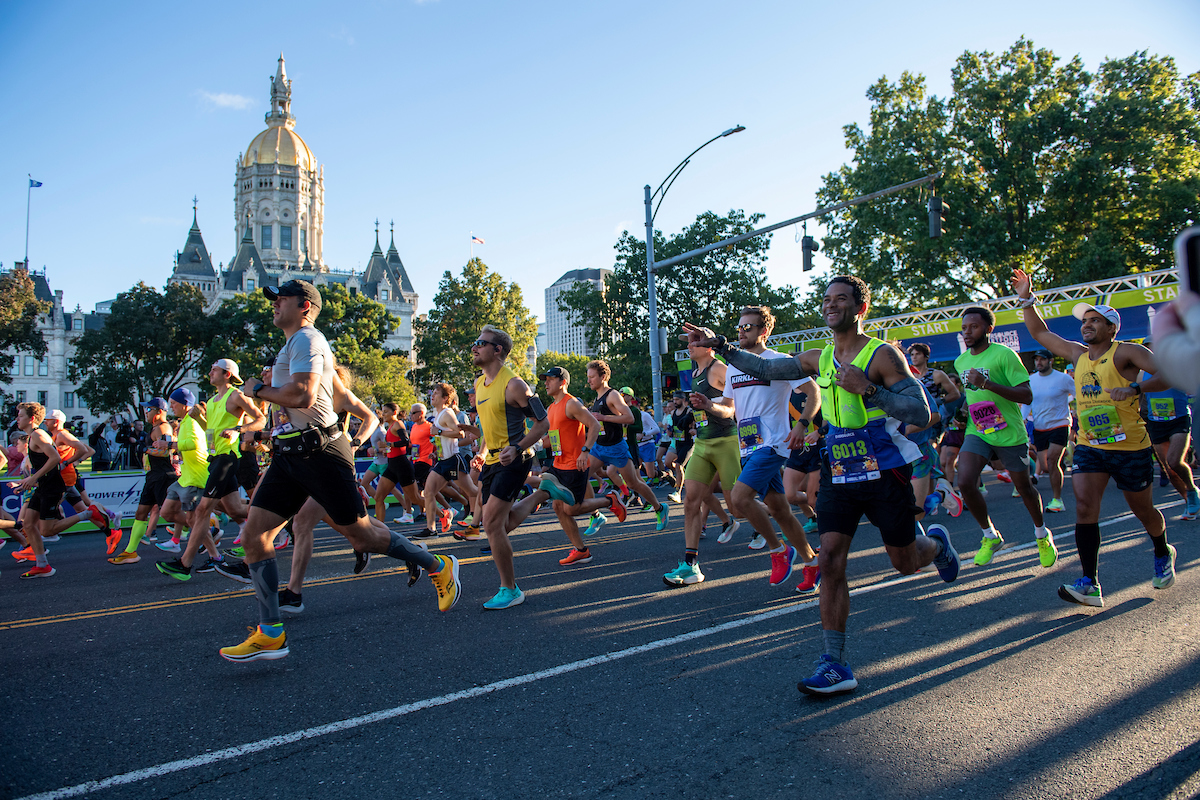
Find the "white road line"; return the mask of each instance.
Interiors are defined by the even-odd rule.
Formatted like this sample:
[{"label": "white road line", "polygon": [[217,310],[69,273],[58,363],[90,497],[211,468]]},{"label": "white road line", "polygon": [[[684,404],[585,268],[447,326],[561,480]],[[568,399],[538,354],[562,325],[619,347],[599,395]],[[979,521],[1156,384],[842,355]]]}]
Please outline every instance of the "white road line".
[{"label": "white road line", "polygon": [[[125,773],[120,775],[23,797],[18,800],[56,800],[78,796],[117,786],[135,783],[268,750],[276,747],[347,730],[554,677],[698,639],[794,613],[816,606],[818,599],[808,601],[678,635],[476,687],[290,733]],[[930,578],[929,573],[920,572],[854,589],[850,596],[859,596],[917,580]],[[1132,513],[1126,513],[1099,523],[1105,526],[1132,519]],[[1035,546],[1035,541],[1004,549],[1005,554]],[[1158,506],[1164,508],[1182,503],[1178,501]]]}]

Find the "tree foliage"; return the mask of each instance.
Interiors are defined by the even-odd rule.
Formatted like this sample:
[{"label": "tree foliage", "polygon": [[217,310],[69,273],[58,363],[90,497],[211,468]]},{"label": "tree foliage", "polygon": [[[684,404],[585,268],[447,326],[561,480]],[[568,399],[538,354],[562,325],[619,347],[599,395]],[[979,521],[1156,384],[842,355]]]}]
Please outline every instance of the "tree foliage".
[{"label": "tree foliage", "polygon": [[444,272],[427,318],[414,322],[414,345],[420,365],[416,371],[420,386],[425,387],[437,381],[447,381],[463,395],[479,371],[472,366],[470,348],[484,325],[489,324],[508,333],[513,339],[513,349],[506,363],[532,384],[534,372],[526,362],[526,351],[536,341],[537,321],[525,306],[521,289],[517,284],[504,281],[498,273],[493,272],[478,258],[472,258],[464,267],[460,278],[448,271]]},{"label": "tree foliage", "polygon": [[1172,238],[1200,212],[1200,74],[1180,77],[1172,59],[1139,53],[1105,61],[1095,75],[1086,72],[1078,56],[1066,62],[1022,38],[1002,54],[964,52],[952,70],[953,94],[948,100],[926,94],[924,77],[904,72],[895,84],[882,78],[866,92],[872,106],[868,132],[853,123],[843,130],[853,161],[825,177],[818,202],[831,204],[942,170],[938,191],[950,205],[946,235],[939,239],[928,238],[927,193],[913,190],[832,214],[823,247],[840,271],[857,275],[871,284],[879,315],[1009,294],[1006,283],[1014,265],[1035,273],[1038,285],[1063,285],[1170,266]]},{"label": "tree foliage", "polygon": [[212,332],[212,321],[204,313],[204,300],[198,288],[182,284],[171,285],[163,292],[140,282],[132,288],[118,295],[102,329],[85,332],[75,340],[76,351],[68,366],[68,378],[79,386],[78,392],[95,412],[112,413],[129,410],[135,418],[139,416],[137,404],[156,396],[165,398],[176,388],[189,382],[188,373],[198,367],[200,355]]},{"label": "tree foliage", "polygon": [[38,325],[38,316],[50,312],[49,304],[36,299],[33,281],[26,270],[17,268],[0,274],[0,383],[11,382],[11,370],[16,356],[6,352],[10,349],[42,358],[46,353],[47,345]]},{"label": "tree foliage", "polygon": [[[671,372],[670,360],[684,322],[702,322],[720,331],[731,332],[744,305],[770,305],[779,320],[775,330],[786,331],[809,326],[817,321],[801,314],[796,290],[789,285],[777,289],[769,284],[764,267],[771,236],[765,235],[722,248],[683,263],[656,270],[656,298],[659,326],[667,332],[669,345],[663,372]],[[583,282],[559,295],[559,308],[570,314],[573,324],[584,326],[590,348],[602,353],[614,370],[614,381],[631,387],[639,397],[651,394],[649,347],[648,289],[646,279],[645,242],[625,230],[614,247],[617,253],[613,272],[606,277],[604,294]],[[655,261],[663,261],[686,252],[751,230],[764,216],[732,209],[726,216],[706,211],[681,232],[668,238],[656,230],[654,236]]]},{"label": "tree foliage", "polygon": [[[586,373],[586,364],[593,359],[589,356],[574,354],[565,354],[549,351],[538,355],[536,371],[538,375],[542,374],[552,367],[558,366],[566,369],[570,376],[570,380],[567,391],[572,395],[579,398],[585,405],[589,405],[595,399],[596,395],[587,384]],[[549,406],[550,400],[545,388],[544,382],[538,380],[535,389],[545,405]]]}]

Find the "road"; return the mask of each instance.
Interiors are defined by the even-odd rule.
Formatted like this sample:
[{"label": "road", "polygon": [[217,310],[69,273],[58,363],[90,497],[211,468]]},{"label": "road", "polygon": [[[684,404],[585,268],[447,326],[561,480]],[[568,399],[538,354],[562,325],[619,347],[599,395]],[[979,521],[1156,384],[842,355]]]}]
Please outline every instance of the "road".
[{"label": "road", "polygon": [[[434,589],[427,579],[408,590],[403,572],[381,557],[359,577],[344,539],[320,527],[302,614],[286,621],[292,655],[279,661],[232,664],[217,657],[217,647],[240,642],[256,611],[249,590],[214,573],[176,583],[152,568],[158,552],[144,546],[142,563],[122,568],[106,564],[100,534],[75,534],[52,546],[53,579],[25,582],[6,551],[0,582],[0,670],[9,678],[0,706],[0,797],[220,797],[693,798],[790,797],[889,798],[1187,798],[1200,794],[1200,571],[1195,570],[1198,522],[1170,521],[1183,510],[1173,491],[1154,488],[1180,556],[1176,586],[1153,591],[1151,546],[1113,487],[1104,500],[1101,576],[1108,607],[1091,610],[1059,601],[1056,587],[1077,577],[1069,483],[1066,513],[1048,516],[1063,554],[1057,567],[1041,569],[1024,508],[989,474],[993,519],[1011,544],[988,568],[965,565],[958,581],[945,585],[931,568],[905,578],[892,572],[873,526],[860,527],[849,566],[853,594],[847,656],[861,685],[853,695],[820,701],[797,693],[796,682],[809,674],[822,641],[816,601],[792,593],[800,574],[780,588],[767,585],[768,555],[746,549],[747,535],[719,546],[712,528],[700,551],[705,583],[669,590],[660,579],[682,553],[681,507],[661,534],[641,511],[595,536],[593,562],[565,569],[556,563],[569,549],[549,512],[533,516],[514,538],[518,581],[529,597],[524,605],[498,613],[481,609],[498,584],[493,566],[477,545],[438,538],[432,548],[461,558],[463,597],[451,613],[437,614]],[[966,514],[949,524],[966,565],[980,534]]]}]

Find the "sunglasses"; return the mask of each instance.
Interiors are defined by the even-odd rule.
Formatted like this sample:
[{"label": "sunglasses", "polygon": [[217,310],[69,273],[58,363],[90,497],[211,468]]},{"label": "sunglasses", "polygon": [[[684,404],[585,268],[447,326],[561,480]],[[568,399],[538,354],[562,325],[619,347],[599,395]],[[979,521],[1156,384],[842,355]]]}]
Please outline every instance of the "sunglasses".
[{"label": "sunglasses", "polygon": [[760,328],[764,327],[760,324],[748,323],[740,324],[735,328],[740,332],[747,332],[754,328]]},{"label": "sunglasses", "polygon": [[478,339],[471,345],[472,349],[479,348],[485,346],[491,346],[499,348],[501,346],[497,343],[488,340]]}]

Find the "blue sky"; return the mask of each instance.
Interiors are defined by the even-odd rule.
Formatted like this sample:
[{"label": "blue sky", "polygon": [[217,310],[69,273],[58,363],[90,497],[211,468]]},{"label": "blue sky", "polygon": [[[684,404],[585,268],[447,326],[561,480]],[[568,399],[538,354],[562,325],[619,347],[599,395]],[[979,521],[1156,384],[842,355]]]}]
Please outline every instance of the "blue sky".
[{"label": "blue sky", "polygon": [[[932,93],[948,95],[952,65],[964,50],[1002,51],[1023,35],[1065,59],[1079,53],[1088,67],[1141,50],[1175,57],[1182,73],[1200,70],[1200,5],[1193,1],[1063,2],[954,3],[666,2],[542,3],[400,0],[351,4],[113,4],[8,2],[0,16],[0,260],[6,268],[24,255],[27,172],[45,185],[33,191],[29,257],[65,295],[67,308],[92,306],[141,280],[162,287],[191,224],[192,195],[199,196],[199,222],[215,262],[234,256],[234,160],[262,128],[277,56],[285,53],[298,131],[325,166],[325,260],[334,267],[361,269],[374,246],[374,221],[396,220],[396,244],[420,296],[419,311],[428,310],[443,270],[458,271],[469,256],[471,231],[487,241],[475,254],[523,289],[528,306],[542,318],[544,288],[569,269],[612,266],[614,243],[623,228],[642,234],[642,186],[657,184],[694,146],[738,123],[748,130],[708,146],[675,184],[656,220],[660,230],[675,233],[704,210],[763,212],[771,223],[813,210],[821,177],[846,162],[842,126],[867,120],[866,88],[882,76],[895,80],[903,70],[923,73]],[[767,270],[775,283],[804,284],[795,234],[784,229],[774,236]]]}]

